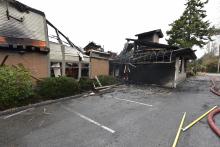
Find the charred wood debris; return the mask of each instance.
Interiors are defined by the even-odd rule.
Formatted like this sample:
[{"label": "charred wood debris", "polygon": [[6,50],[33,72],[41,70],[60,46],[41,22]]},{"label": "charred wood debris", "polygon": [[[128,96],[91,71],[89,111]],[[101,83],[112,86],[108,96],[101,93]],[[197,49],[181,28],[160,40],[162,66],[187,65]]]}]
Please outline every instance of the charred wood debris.
[{"label": "charred wood debris", "polygon": [[[143,39],[139,37],[137,38],[139,39],[134,39],[126,38],[127,42],[125,44],[123,49],[119,55],[112,61],[112,63],[119,64],[128,65],[132,67],[135,67],[135,65],[142,64],[149,64],[166,63],[170,63],[175,62],[177,56],[178,57],[183,57],[188,60],[192,60],[196,59],[195,51],[190,48],[181,48],[177,46],[172,46],[151,41],[148,40],[150,39]],[[145,36],[149,37],[149,32],[146,32],[144,38],[147,37]],[[161,38],[163,37],[163,33],[162,35],[158,35],[160,39]],[[150,31],[153,32],[158,31],[156,30],[154,31]],[[140,34],[136,35],[137,36]]]}]

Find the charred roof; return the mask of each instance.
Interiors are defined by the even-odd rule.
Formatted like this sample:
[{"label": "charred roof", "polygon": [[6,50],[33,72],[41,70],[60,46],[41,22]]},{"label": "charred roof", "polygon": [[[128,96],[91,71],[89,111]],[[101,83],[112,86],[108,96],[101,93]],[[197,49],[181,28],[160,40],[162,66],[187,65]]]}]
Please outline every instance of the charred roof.
[{"label": "charred roof", "polygon": [[97,43],[91,42],[89,44],[84,47],[85,52],[86,51],[90,49],[96,50],[100,48],[101,48],[101,46],[96,44]]},{"label": "charred roof", "polygon": [[184,58],[189,60],[193,60],[197,59],[197,57],[195,53],[195,50],[193,50],[190,48],[181,48],[176,50],[175,49],[174,53],[176,56],[180,56],[184,57]]},{"label": "charred roof", "polygon": [[167,49],[171,49],[176,50],[174,49],[179,49],[179,47],[175,46],[168,45],[164,44],[158,43],[147,41],[143,41],[135,39],[126,38],[127,41],[133,41],[138,45],[139,45],[151,48],[160,48]]},{"label": "charred roof", "polygon": [[44,16],[45,16],[44,12],[41,11],[30,7],[18,1],[14,0],[4,0],[8,2],[8,4],[9,4],[20,12],[25,13],[29,13],[30,11],[41,15]]},{"label": "charred roof", "polygon": [[163,38],[164,35],[163,34],[161,30],[162,29],[159,29],[151,31],[138,34],[135,35],[135,36],[143,38],[144,37],[152,36],[152,35],[156,34],[161,38]]}]

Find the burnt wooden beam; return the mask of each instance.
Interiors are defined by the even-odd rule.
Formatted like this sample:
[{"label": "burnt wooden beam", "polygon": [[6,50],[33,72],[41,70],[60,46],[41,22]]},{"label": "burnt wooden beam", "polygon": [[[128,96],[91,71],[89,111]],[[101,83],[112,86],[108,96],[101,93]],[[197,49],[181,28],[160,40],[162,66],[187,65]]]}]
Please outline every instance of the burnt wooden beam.
[{"label": "burnt wooden beam", "polygon": [[35,40],[27,38],[21,38],[5,37],[1,37],[0,35],[0,44],[3,44],[0,46],[5,45],[3,46],[8,45],[8,48],[20,49],[24,50],[29,46],[35,47],[42,48],[43,53],[44,52],[48,52],[49,50],[47,46],[46,41]]},{"label": "burnt wooden beam", "polygon": [[1,66],[3,66],[5,63],[9,56],[10,55],[6,55],[0,65]]},{"label": "burnt wooden beam", "polygon": [[62,33],[58,28],[53,25],[50,21],[46,20],[47,24],[49,25],[57,31],[55,32],[58,32],[59,33],[57,37],[58,37],[59,40],[59,34],[63,36],[66,40],[70,46],[75,48],[82,53],[83,53],[80,48],[76,46],[73,42],[71,42],[69,38]]},{"label": "burnt wooden beam", "polygon": [[[31,77],[32,78],[37,81],[39,82],[43,80],[41,79],[40,79],[32,75],[30,75]],[[14,65],[11,66],[17,69],[20,68],[18,66]]]}]

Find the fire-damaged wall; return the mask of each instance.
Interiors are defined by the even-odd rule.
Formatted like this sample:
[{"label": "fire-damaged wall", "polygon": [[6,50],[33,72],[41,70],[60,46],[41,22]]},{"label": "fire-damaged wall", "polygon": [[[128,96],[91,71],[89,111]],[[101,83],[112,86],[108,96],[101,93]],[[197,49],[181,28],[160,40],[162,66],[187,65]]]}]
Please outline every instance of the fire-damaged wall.
[{"label": "fire-damaged wall", "polygon": [[130,81],[136,83],[143,83],[161,85],[171,87],[173,86],[174,77],[175,73],[175,62],[173,63],[164,63],[150,64],[152,63],[146,64],[139,64],[135,65],[136,67],[137,68],[132,67],[131,69],[130,67],[130,73],[128,74],[129,80]]},{"label": "fire-damaged wall", "polygon": [[185,63],[189,60],[195,60],[196,58],[195,52],[190,48],[181,48],[176,46],[172,46],[158,43],[159,39],[163,37],[163,32],[159,29],[135,35],[139,38],[137,39],[132,39],[126,38],[127,42],[124,47],[124,48],[117,58],[111,61],[110,68],[110,73],[114,76],[121,78],[127,82],[145,84],[154,84],[169,87],[175,88],[178,84],[186,79],[186,65]]},{"label": "fire-damaged wall", "polygon": [[4,64],[7,65],[14,65],[21,64],[30,71],[33,77],[38,78],[44,78],[49,76],[49,60],[48,51],[49,53],[48,35],[45,14],[42,12],[25,5],[15,0],[0,0],[0,62],[7,56],[9,56]]},{"label": "fire-damaged wall", "polygon": [[[34,9],[20,3],[16,1],[10,0],[0,0],[0,37],[13,38],[19,38],[36,40],[40,41],[41,47],[47,46],[47,31],[46,20],[43,12]],[[27,45],[31,45],[29,44],[24,44]],[[15,43],[14,41],[13,44]]]}]

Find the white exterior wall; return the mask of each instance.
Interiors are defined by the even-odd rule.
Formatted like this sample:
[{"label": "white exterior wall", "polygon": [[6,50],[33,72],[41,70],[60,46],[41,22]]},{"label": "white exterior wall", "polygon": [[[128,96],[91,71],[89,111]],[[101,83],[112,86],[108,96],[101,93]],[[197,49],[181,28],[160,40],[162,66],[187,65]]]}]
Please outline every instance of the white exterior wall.
[{"label": "white exterior wall", "polygon": [[10,6],[10,3],[8,6],[9,14],[14,17],[19,19],[19,18],[23,17],[25,21],[21,22],[20,22],[12,18],[11,18],[8,20],[6,13],[6,11],[7,9],[5,0],[0,0],[0,36],[18,38],[28,38],[30,39],[44,41],[48,41],[47,36],[47,29],[45,17],[37,13],[35,13],[31,11],[28,12],[30,13],[23,12],[25,13],[20,12],[16,9]]},{"label": "white exterior wall", "polygon": [[[175,74],[173,86],[175,89],[178,84],[186,79],[186,72],[184,68],[185,64],[184,66],[185,62],[185,61],[186,60],[182,59],[182,66],[180,67],[179,57],[177,58],[176,59],[175,70]],[[181,72],[179,74],[179,68],[182,68]]]},{"label": "white exterior wall", "polygon": [[[50,60],[55,61],[62,61],[62,58],[61,45],[57,43],[51,42],[49,42],[50,50]],[[64,46],[65,54],[64,52],[65,56],[65,61],[70,62],[79,62],[79,51],[76,49],[72,47]],[[90,61],[90,60],[89,56],[83,55],[84,60],[81,62],[85,63],[89,63]]]},{"label": "white exterior wall", "polygon": [[[80,52],[75,48],[66,46],[62,46],[64,47],[64,53],[65,57],[63,59],[62,54],[62,49],[60,44],[52,42],[49,42],[50,50],[49,57],[50,55],[50,62],[58,62],[66,64],[68,62],[74,63],[78,63],[79,67],[78,79],[82,78],[81,77],[81,64],[85,63],[89,64],[90,62],[90,57],[86,55],[83,55],[83,60],[81,61],[79,60],[79,56]],[[63,71],[63,75],[65,75],[65,66],[62,66],[63,70],[61,71]],[[66,60],[64,61],[64,63],[62,59]]]}]

